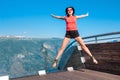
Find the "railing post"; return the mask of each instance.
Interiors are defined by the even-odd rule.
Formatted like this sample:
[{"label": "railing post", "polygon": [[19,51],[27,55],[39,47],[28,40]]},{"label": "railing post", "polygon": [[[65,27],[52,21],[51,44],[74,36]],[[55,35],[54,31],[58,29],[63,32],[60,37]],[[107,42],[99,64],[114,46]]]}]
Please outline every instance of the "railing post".
[{"label": "railing post", "polygon": [[95,43],[97,43],[97,35],[95,38]]}]

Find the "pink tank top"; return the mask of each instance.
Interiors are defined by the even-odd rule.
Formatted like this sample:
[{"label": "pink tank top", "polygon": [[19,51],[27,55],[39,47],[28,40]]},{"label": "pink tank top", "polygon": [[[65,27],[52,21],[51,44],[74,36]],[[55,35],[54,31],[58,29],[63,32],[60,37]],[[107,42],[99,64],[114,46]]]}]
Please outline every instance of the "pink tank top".
[{"label": "pink tank top", "polygon": [[73,30],[77,30],[76,22],[76,18],[77,17],[73,16],[66,17],[68,16],[65,17],[66,23],[66,30],[69,31]]}]

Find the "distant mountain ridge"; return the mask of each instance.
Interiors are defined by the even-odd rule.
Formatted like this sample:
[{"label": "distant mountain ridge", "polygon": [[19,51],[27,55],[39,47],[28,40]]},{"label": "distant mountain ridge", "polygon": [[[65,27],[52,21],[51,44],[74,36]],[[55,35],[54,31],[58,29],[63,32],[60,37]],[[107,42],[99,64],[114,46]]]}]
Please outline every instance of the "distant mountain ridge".
[{"label": "distant mountain ridge", "polygon": [[27,39],[23,38],[25,39],[20,38],[22,39],[12,38],[0,38],[0,75],[10,75],[10,77],[19,77],[28,75],[32,75],[37,74],[38,71],[43,69],[47,69],[51,68],[51,64],[52,64],[55,57],[57,53],[57,52],[61,45],[62,39],[56,38],[43,39],[35,38]]}]

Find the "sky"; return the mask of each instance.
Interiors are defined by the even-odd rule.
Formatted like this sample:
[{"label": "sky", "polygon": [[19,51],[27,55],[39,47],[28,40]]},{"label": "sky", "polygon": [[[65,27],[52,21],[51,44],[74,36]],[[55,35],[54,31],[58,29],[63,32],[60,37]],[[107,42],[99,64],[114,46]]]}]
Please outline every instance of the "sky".
[{"label": "sky", "polygon": [[6,35],[17,36],[33,37],[42,38],[54,38],[52,37],[64,38],[65,33],[66,29],[66,25],[64,20],[62,20],[56,19],[51,17],[51,14],[53,14],[61,16],[65,16],[65,11],[66,7],[73,6],[75,9],[75,15],[80,15],[84,14],[88,12],[90,16],[80,19],[77,20],[77,25],[80,36],[83,37],[89,36],[106,33],[115,32],[120,31],[120,4],[119,6],[120,0],[0,0],[0,36],[8,36]]}]

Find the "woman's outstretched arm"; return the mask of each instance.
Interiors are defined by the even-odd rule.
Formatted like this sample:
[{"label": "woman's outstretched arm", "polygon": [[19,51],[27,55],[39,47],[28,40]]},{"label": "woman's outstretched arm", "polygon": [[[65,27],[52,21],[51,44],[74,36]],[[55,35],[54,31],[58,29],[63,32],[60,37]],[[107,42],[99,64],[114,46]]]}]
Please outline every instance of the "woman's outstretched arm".
[{"label": "woman's outstretched arm", "polygon": [[66,18],[63,16],[57,16],[53,14],[50,15],[55,18],[64,20]]},{"label": "woman's outstretched arm", "polygon": [[89,14],[87,13],[82,15],[76,16],[76,18],[83,18],[89,16]]}]

